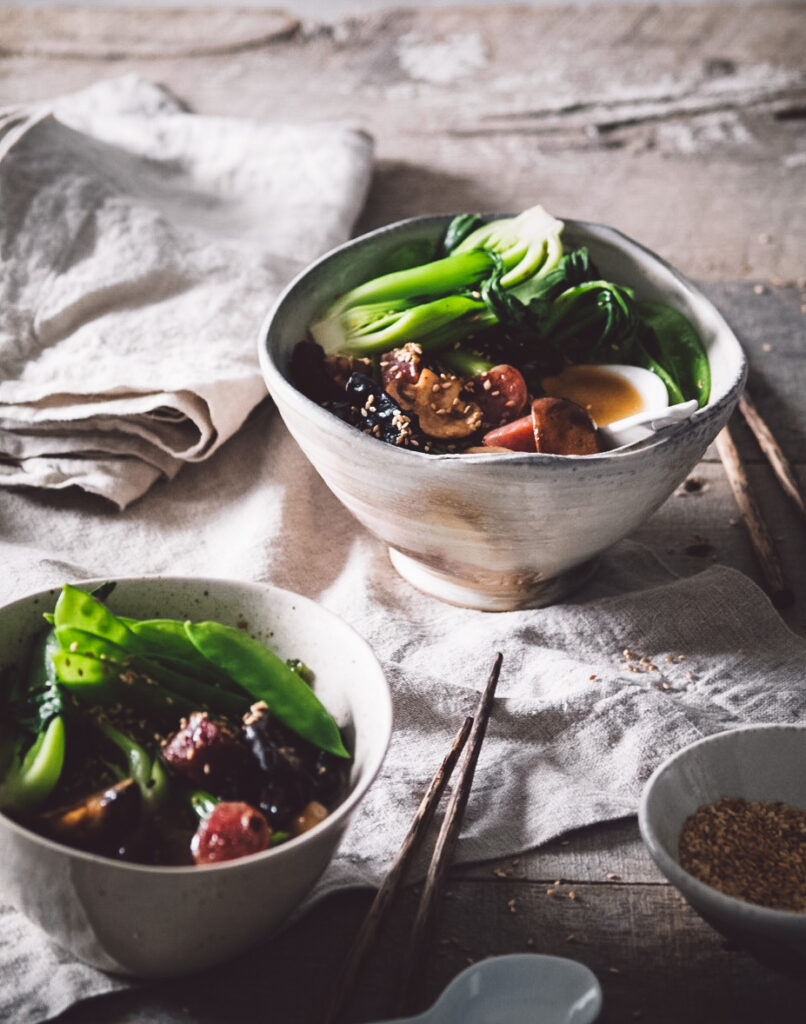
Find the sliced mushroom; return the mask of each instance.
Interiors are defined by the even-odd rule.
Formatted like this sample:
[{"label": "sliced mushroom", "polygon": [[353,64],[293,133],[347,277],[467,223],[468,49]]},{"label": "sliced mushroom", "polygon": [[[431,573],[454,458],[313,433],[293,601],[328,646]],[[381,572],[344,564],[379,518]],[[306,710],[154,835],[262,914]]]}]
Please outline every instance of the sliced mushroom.
[{"label": "sliced mushroom", "polygon": [[481,427],[483,418],[481,410],[475,402],[467,401],[463,394],[463,382],[455,376],[439,375],[428,369],[422,369],[415,390],[414,410],[418,417],[421,429],[429,436],[442,439],[458,439],[470,436]]},{"label": "sliced mushroom", "polygon": [[414,408],[415,398],[415,388],[421,372],[420,366],[422,350],[417,343],[408,343],[403,346],[383,354],[380,360],[380,367],[386,392],[401,408],[408,411]]},{"label": "sliced mushroom", "polygon": [[130,777],[104,790],[94,793],[73,804],[43,814],[36,821],[37,829],[48,837],[68,845],[93,852],[112,853],[136,830],[140,822],[142,799],[140,786]]}]

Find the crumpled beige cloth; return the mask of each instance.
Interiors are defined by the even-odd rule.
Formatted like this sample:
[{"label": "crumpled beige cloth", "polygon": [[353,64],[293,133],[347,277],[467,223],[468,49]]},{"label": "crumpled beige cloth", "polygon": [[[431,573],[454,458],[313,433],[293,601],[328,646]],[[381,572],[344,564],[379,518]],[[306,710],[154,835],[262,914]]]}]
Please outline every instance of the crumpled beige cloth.
[{"label": "crumpled beige cloth", "polygon": [[273,124],[188,114],[166,90],[131,75],[47,103],[0,110],[0,485],[60,488],[76,485],[126,507],[162,476],[173,477],[184,463],[204,460],[239,429],[249,412],[266,394],[255,356],[259,324],[282,287],[311,260],[347,238],[365,199],[372,168],[372,140],[363,132],[346,126]]},{"label": "crumpled beige cloth", "polygon": [[[309,596],[342,616],[368,640],[387,674],[394,698],[394,736],[384,765],[310,900],[347,886],[378,884],[400,845],[423,792],[466,714],[472,713],[496,651],[504,652],[503,670],[456,853],[459,862],[514,855],[571,829],[635,813],[643,783],[658,763],[682,746],[707,734],[753,722],[806,722],[805,641],[788,630],[760,589],[737,571],[714,565],[692,577],[678,578],[650,551],[627,540],[605,555],[597,574],[582,591],[554,607],[492,614],[452,607],[419,593],[394,573],[383,545],[368,535],[328,490],[292,439],[269,402],[261,406],[228,445],[204,464],[188,466],[174,481],[156,485],[142,500],[120,513],[85,495],[0,491],[0,605],[38,589],[83,579],[157,573],[267,581]],[[0,1021],[41,1024],[83,999],[132,984],[77,963],[4,902],[0,891]],[[248,957],[216,969],[220,986],[263,984],[247,967],[267,960]]]}]

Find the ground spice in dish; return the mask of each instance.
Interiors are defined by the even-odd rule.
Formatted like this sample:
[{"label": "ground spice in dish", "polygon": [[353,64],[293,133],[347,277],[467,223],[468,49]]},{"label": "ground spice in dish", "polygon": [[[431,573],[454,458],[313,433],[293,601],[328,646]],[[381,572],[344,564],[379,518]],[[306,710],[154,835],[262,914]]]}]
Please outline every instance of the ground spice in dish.
[{"label": "ground spice in dish", "polygon": [[728,895],[774,909],[806,911],[806,812],[779,802],[751,802],[738,798],[724,798],[712,804],[701,807],[685,821],[679,841],[680,865],[696,878]]}]

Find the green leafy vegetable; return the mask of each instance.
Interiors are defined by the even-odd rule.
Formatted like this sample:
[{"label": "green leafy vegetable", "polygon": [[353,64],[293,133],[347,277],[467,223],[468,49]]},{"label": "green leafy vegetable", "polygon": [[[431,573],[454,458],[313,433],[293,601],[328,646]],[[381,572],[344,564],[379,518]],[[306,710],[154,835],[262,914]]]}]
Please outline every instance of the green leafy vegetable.
[{"label": "green leafy vegetable", "polygon": [[348,291],[327,309],[320,320],[310,327],[313,338],[326,351],[364,356],[415,341],[427,350],[436,350],[497,322],[477,291],[497,266],[502,268],[499,284],[506,289],[531,278],[544,276],[556,268],[562,256],[560,237],[563,225],[540,207],[535,207],[516,217],[493,221],[470,232],[453,249],[451,255],[426,264],[376,278]]},{"label": "green leafy vegetable", "polygon": [[710,394],[711,376],[707,354],[698,333],[685,316],[664,303],[645,301],[638,304],[638,314],[651,333],[645,344],[649,357],[657,362],[674,382],[682,397],[678,401],[697,399],[699,407],[705,406]]},{"label": "green leafy vegetable", "polygon": [[284,724],[298,735],[327,751],[341,757],[349,757],[334,720],[299,674],[257,640],[251,638],[238,629],[214,622],[188,623],[185,628],[190,639],[202,654],[229,674],[257,701],[264,700],[272,713]]},{"label": "green leafy vegetable", "polygon": [[58,782],[63,768],[65,753],[65,731],[63,719],[59,716],[52,719],[48,725],[24,752],[24,740],[20,736],[14,743],[3,781],[0,785],[0,808],[19,810],[28,809],[42,803],[50,794]]}]

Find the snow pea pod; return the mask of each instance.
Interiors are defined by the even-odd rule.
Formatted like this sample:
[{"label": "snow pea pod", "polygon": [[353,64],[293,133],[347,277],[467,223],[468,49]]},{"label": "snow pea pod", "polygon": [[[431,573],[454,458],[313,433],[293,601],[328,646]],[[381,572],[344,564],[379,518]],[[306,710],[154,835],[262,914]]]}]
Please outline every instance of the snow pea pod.
[{"label": "snow pea pod", "polygon": [[162,685],[173,694],[181,696],[194,703],[196,710],[211,710],[224,714],[239,716],[248,711],[249,697],[229,692],[162,665],[149,658],[130,654],[124,647],[85,631],[66,626],[56,628],[56,635],[63,651],[87,655],[114,663],[122,668],[129,667],[139,674]]},{"label": "snow pea pod", "polygon": [[143,653],[160,660],[168,660],[172,666],[184,665],[184,671],[189,671],[192,667],[193,673],[208,681],[219,683],[223,681],[222,676],[195,648],[185,633],[184,620],[164,619],[138,620],[118,615],[118,620],[122,623],[136,636],[143,646]]},{"label": "snow pea pod", "polygon": [[161,719],[174,719],[199,709],[194,702],[132,672],[125,682],[121,674],[122,666],[114,662],[82,654],[59,650],[53,657],[60,683],[79,699],[103,706],[120,704],[146,716],[156,715]]},{"label": "snow pea pod", "polygon": [[264,700],[273,714],[290,729],[315,745],[340,757],[350,757],[344,746],[335,721],[297,672],[262,644],[237,629],[214,622],[187,623],[185,627],[188,636],[200,652],[213,663],[226,672],[256,700]]},{"label": "snow pea pod", "polygon": [[710,393],[711,377],[708,357],[698,333],[686,317],[675,309],[661,302],[644,301],[638,304],[638,311],[641,318],[651,331],[648,346],[650,353],[674,379],[682,395],[682,400],[697,399],[700,408],[707,403]]},{"label": "snow pea pod", "polygon": [[54,611],[54,623],[56,627],[71,627],[83,630],[123,647],[131,653],[142,653],[143,646],[136,636],[125,624],[94,597],[71,585],[64,585]]}]

